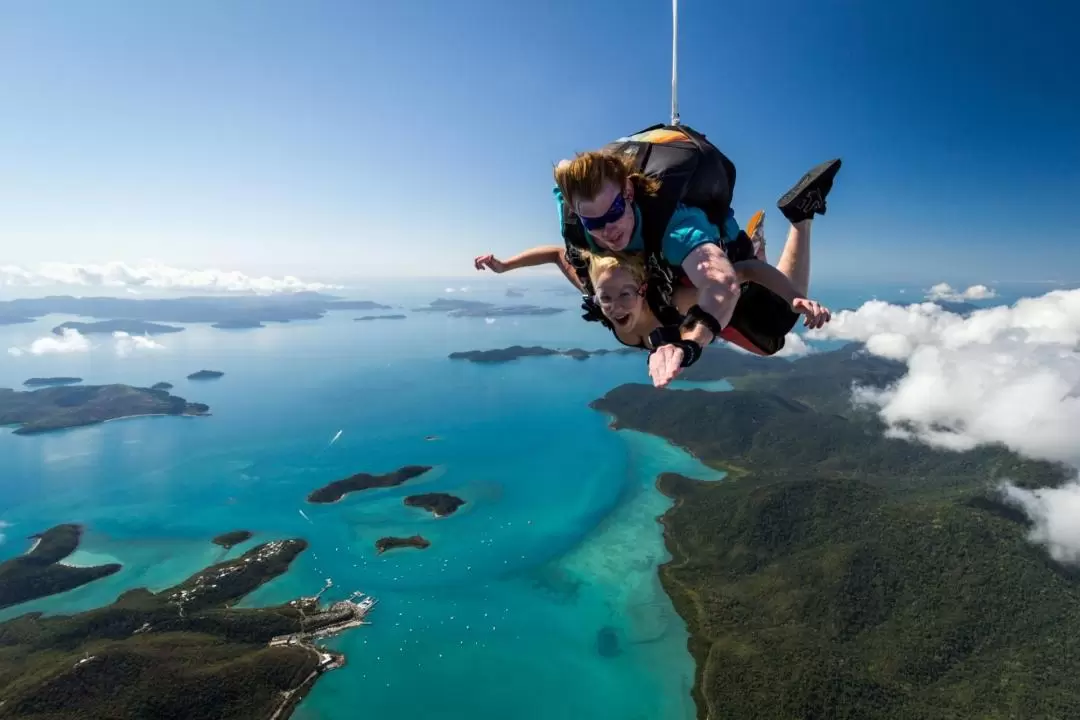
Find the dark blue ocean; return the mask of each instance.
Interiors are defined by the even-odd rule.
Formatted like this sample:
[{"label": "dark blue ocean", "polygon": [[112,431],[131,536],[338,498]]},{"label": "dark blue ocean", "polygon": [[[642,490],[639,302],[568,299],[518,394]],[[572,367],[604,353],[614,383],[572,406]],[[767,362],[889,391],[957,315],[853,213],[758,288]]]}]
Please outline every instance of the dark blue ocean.
[{"label": "dark blue ocean", "polygon": [[[337,311],[324,319],[227,332],[200,325],[157,338],[166,349],[118,356],[108,336],[93,336],[89,352],[12,357],[5,349],[26,346],[69,317],[52,315],[33,324],[0,328],[0,387],[19,387],[30,376],[75,375],[91,383],[175,383],[174,394],[211,405],[212,416],[203,418],[138,418],[26,438],[0,429],[0,557],[24,553],[27,536],[61,522],[83,523],[88,531],[71,564],[122,563],[123,571],[74,591],[2,611],[0,620],[34,609],[60,614],[107,604],[129,587],[165,588],[226,555],[209,541],[220,532],[249,528],[256,536],[231,555],[273,538],[304,537],[311,543],[289,572],[248,597],[246,606],[276,603],[318,591],[331,578],[330,600],[360,590],[380,598],[371,624],[329,641],[348,655],[347,666],[322,678],[295,714],[299,718],[503,718],[604,717],[688,720],[694,717],[686,628],[657,582],[657,565],[667,559],[657,518],[670,503],[653,488],[656,475],[666,470],[719,481],[722,476],[656,438],[607,428],[609,420],[587,404],[622,382],[648,382],[644,357],[534,358],[491,367],[446,359],[451,351],[525,344],[584,348],[618,347],[602,328],[579,320],[574,296],[550,292],[547,279],[515,278],[527,297],[505,299],[503,285],[488,283],[448,296],[444,281],[417,280],[405,291],[384,284],[351,294],[410,309],[440,296],[564,306],[572,311],[548,317],[458,318],[411,312],[405,321],[353,322],[363,312]],[[433,471],[400,487],[356,493],[333,505],[309,505],[304,498],[313,489],[354,472],[383,473],[408,464],[432,465]],[[447,490],[468,502],[456,514],[439,520],[401,503],[405,494]],[[431,548],[374,554],[373,542],[383,535],[416,533],[429,538]],[[874,296],[872,289],[824,288],[816,294],[838,310]],[[203,367],[227,373],[217,382],[189,382],[184,376]],[[618,639],[614,652],[600,652],[600,632]]]}]

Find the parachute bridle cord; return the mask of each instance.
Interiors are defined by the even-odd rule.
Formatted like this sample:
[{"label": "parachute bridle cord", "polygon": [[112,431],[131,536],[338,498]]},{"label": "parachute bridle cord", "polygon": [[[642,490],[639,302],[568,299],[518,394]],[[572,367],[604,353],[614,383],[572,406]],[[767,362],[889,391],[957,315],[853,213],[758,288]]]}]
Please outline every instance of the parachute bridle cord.
[{"label": "parachute bridle cord", "polygon": [[677,52],[678,30],[678,0],[672,0],[672,16],[673,20],[672,47],[672,74],[671,107],[671,125],[678,125],[680,121],[678,109],[677,90]]}]

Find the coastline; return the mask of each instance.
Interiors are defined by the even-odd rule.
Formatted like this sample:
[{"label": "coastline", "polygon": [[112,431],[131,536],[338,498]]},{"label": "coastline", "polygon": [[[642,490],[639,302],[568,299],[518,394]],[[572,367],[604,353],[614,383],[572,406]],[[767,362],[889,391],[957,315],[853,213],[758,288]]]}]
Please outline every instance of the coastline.
[{"label": "coastline", "polygon": [[[687,632],[686,649],[692,660],[693,668],[693,681],[689,693],[694,705],[696,720],[707,720],[713,715],[702,689],[702,683],[708,664],[709,653],[712,643],[700,633],[699,611],[690,592],[683,592],[680,583],[671,575],[671,569],[682,566],[691,559],[681,547],[671,531],[670,519],[684,502],[682,498],[665,489],[665,477],[678,474],[664,471],[653,477],[651,490],[666,499],[667,507],[653,518],[661,527],[662,544],[669,558],[656,563],[656,575],[663,591],[674,611],[685,623]],[[615,413],[596,408],[590,402],[590,409],[606,416],[608,429],[617,433],[628,433],[642,435],[662,444],[671,451],[683,454],[712,471],[722,474],[722,478],[715,480],[685,477],[695,482],[714,482],[726,479],[733,479],[731,469],[699,457],[688,448],[668,438],[621,425]]]},{"label": "coastline", "polygon": [[681,586],[671,573],[672,569],[688,562],[690,558],[673,536],[670,526],[670,518],[683,504],[683,499],[665,490],[664,481],[665,474],[657,477],[654,485],[657,491],[671,501],[670,507],[656,519],[661,526],[664,545],[670,557],[667,561],[660,563],[657,569],[660,582],[675,611],[685,621],[688,633],[687,649],[694,662],[693,682],[690,693],[695,705],[697,720],[707,720],[713,715],[702,689],[702,684],[712,643],[699,632],[698,608],[688,598],[689,592],[677,592]]},{"label": "coastline", "polygon": [[676,499],[658,486],[658,479],[670,469],[704,483],[723,482],[729,475],[707,463],[664,438],[626,427],[615,433],[623,439],[636,482],[625,489],[623,499],[580,546],[559,560],[556,567],[568,574],[568,583],[577,577],[612,587],[614,593],[607,599],[614,611],[612,620],[620,654],[634,654],[636,663],[667,668],[654,678],[655,691],[670,698],[662,718],[703,718],[698,690],[702,664],[700,655],[694,652],[696,628],[663,579],[666,566],[685,561],[680,553],[674,552],[663,521],[676,505]]},{"label": "coastline", "polygon": [[[334,427],[357,427],[347,437],[369,436],[361,447],[340,442],[314,460],[301,454],[330,436],[321,426],[290,427],[266,411],[293,398],[244,406],[220,417],[225,433],[207,438],[183,432],[183,426],[132,423],[130,436],[171,463],[139,470],[128,481],[120,469],[137,466],[121,444],[109,443],[99,464],[68,465],[74,473],[107,477],[113,491],[87,519],[102,523],[101,543],[130,543],[132,556],[124,556],[126,572],[110,588],[146,576],[151,584],[164,585],[162,564],[145,570],[150,558],[172,541],[177,556],[198,554],[177,538],[216,519],[217,530],[263,522],[268,529],[312,535],[313,551],[285,575],[254,593],[250,605],[273,604],[310,579],[359,577],[359,585],[395,602],[396,609],[368,632],[333,640],[354,659],[388,648],[377,671],[367,660],[321,678],[299,704],[295,716],[335,717],[350,704],[362,693],[382,712],[404,707],[403,713],[437,705],[394,696],[433,686],[444,699],[458,681],[449,661],[488,671],[504,667],[504,653],[534,656],[506,663],[524,679],[549,676],[581,692],[581,699],[551,699],[539,705],[553,714],[563,705],[590,712],[613,699],[621,717],[640,707],[659,720],[692,720],[689,692],[695,667],[685,651],[685,627],[656,580],[656,566],[667,558],[656,519],[667,507],[650,487],[658,471],[642,474],[606,436],[605,424],[584,407],[604,380],[576,378],[569,401],[553,391],[563,389],[563,379],[528,387],[528,420],[537,425],[558,420],[611,452],[584,482],[554,480],[550,490],[524,493],[522,486],[539,486],[534,466],[557,476],[559,466],[514,438],[499,406],[481,407],[456,430],[458,420],[434,412],[409,419],[445,442],[427,442],[392,413],[389,419],[332,397],[298,418],[310,426],[334,416]],[[446,477],[445,489],[471,488],[478,497],[471,513],[429,526],[446,537],[432,553],[386,554],[386,562],[374,561],[366,544],[349,533],[370,520],[411,525],[435,542],[424,513],[402,514],[399,494],[445,488],[429,478]],[[586,548],[572,574],[585,579],[576,598],[570,585],[540,592],[531,586],[532,558],[608,514],[623,483],[647,488],[627,509],[637,515],[603,523],[603,538]],[[396,491],[336,504],[320,516],[302,503],[307,489],[369,463],[390,469],[409,459],[438,467]],[[424,396],[394,387],[403,397],[401,416],[416,415],[419,399],[445,406],[465,393],[491,386],[488,376],[461,370],[469,381],[447,390],[423,388]],[[470,449],[504,435],[508,441],[492,465],[469,462]],[[594,634],[606,626],[616,627],[622,653],[614,658],[598,656]],[[565,489],[574,489],[573,525],[544,501]],[[479,718],[510,701],[509,694],[461,701]],[[584,578],[592,569],[604,565],[609,546],[623,556],[599,583]],[[200,510],[190,518],[157,504],[160,487],[168,490],[176,508],[187,508],[189,496]],[[85,482],[64,503],[89,502],[93,483]],[[550,648],[561,668],[547,668],[543,657]],[[633,569],[633,583],[620,584],[624,567]],[[422,661],[424,678],[404,679]],[[86,606],[104,585],[83,591]],[[399,611],[410,617],[415,629],[409,635]],[[422,640],[415,639],[424,624],[432,626]],[[297,505],[313,519],[313,525],[299,515]],[[72,437],[62,447],[76,446],[79,438]],[[447,663],[435,664],[443,651]]]},{"label": "coastline", "polygon": [[[193,418],[200,417],[207,417],[213,414],[207,411],[206,413],[148,413],[128,415],[103,420],[98,424],[103,424],[116,421],[127,420],[136,418],[151,417],[189,417]],[[56,428],[59,429],[71,429],[75,427],[85,427],[84,424],[79,426],[73,426],[66,428]]]}]

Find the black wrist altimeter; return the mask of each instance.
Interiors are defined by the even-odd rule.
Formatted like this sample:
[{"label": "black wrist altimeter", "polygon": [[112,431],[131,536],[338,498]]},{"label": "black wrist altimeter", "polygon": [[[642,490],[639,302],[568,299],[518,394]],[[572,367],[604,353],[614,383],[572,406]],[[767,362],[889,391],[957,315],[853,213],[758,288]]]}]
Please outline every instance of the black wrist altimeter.
[{"label": "black wrist altimeter", "polygon": [[653,348],[649,351],[650,356],[658,350],[662,345],[671,345],[681,348],[684,354],[680,365],[685,368],[692,365],[701,357],[702,349],[700,344],[692,340],[683,339],[680,335],[680,329],[675,326],[664,326],[653,331],[649,336],[649,341]]},{"label": "black wrist altimeter", "polygon": [[687,312],[682,325],[686,330],[692,330],[700,324],[704,325],[709,329],[713,336],[713,342],[718,338],[723,330],[723,327],[716,318],[709,313],[702,309],[699,305],[695,304]]}]

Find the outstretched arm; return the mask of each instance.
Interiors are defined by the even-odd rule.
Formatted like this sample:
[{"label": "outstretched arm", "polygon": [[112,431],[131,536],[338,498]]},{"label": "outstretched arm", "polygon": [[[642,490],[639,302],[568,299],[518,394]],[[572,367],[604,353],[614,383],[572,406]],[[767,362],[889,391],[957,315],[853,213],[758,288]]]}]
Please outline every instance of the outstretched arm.
[{"label": "outstretched arm", "polygon": [[487,254],[479,256],[474,259],[474,265],[477,270],[489,269],[496,273],[501,273],[521,268],[549,264],[553,264],[557,266],[565,277],[579,290],[584,291],[573,268],[568,264],[564,255],[565,247],[556,245],[532,247],[504,261],[497,258],[492,254]]}]

